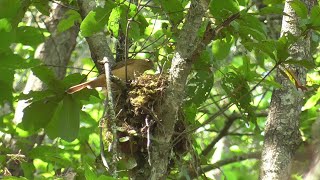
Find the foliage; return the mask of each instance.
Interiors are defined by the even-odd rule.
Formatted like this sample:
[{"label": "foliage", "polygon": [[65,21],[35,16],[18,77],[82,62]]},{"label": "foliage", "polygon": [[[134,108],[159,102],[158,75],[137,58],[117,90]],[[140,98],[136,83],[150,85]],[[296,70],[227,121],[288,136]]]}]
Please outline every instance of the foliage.
[{"label": "foliage", "polygon": [[[265,0],[262,8],[250,0],[211,0],[209,4],[209,16],[204,18],[204,28],[209,22],[209,28],[223,28],[202,51],[197,59],[193,59],[194,65],[187,84],[186,94],[185,102],[182,108],[187,122],[191,145],[190,151],[175,158],[170,170],[170,178],[175,179],[182,176],[186,178],[195,177],[194,171],[203,166],[210,165],[237,155],[248,154],[261,151],[263,139],[262,133],[266,119],[266,111],[269,105],[272,90],[281,87],[274,79],[274,69],[282,65],[294,65],[306,68],[308,72],[305,97],[305,103],[301,117],[301,130],[306,141],[310,141],[312,124],[317,117],[320,96],[319,55],[315,49],[311,52],[315,60],[296,60],[289,57],[288,48],[300,38],[304,37],[310,30],[315,30],[312,35],[313,45],[318,48],[320,24],[320,6],[313,7],[309,16],[306,6],[300,0],[295,0],[290,4],[299,17],[300,28],[302,32],[301,37],[294,37],[291,33],[276,40],[272,35],[280,30],[265,21],[272,21],[269,17],[273,16],[278,26],[282,15],[283,0]],[[17,0],[0,0],[0,137],[0,173],[5,175],[10,163],[15,162],[22,172],[25,178],[59,178],[75,172],[79,178],[96,179],[112,179],[103,167],[99,156],[100,148],[98,129],[103,110],[103,95],[94,90],[85,90],[72,95],[64,93],[67,88],[82,81],[84,77],[68,69],[68,76],[61,80],[57,80],[50,67],[44,66],[33,56],[39,44],[48,39],[48,30],[39,25],[39,21],[33,17],[37,14],[48,16],[54,1],[32,1],[25,7]],[[115,47],[123,34],[128,34],[130,57],[153,59],[165,72],[170,65],[189,6],[190,0],[172,0],[140,1],[141,4],[129,4],[129,1],[107,0],[81,19],[80,13],[70,7],[75,7],[75,1],[62,1],[70,9],[59,23],[57,30],[61,33],[80,23],[80,34],[78,46],[71,57],[72,62],[68,66],[77,65],[76,59],[84,59],[82,52],[89,54],[88,48],[83,48],[84,37],[89,37],[102,30],[110,40],[110,47]],[[226,179],[257,179],[259,171],[257,160],[248,160],[219,167]],[[31,72],[46,84],[46,90],[22,94],[22,87],[27,82],[25,75]],[[29,104],[24,110],[24,115],[21,123],[17,124],[13,121],[17,101],[26,100]],[[226,138],[211,149],[209,154],[203,156],[202,152],[221,133],[227,122],[231,122],[228,132],[220,135]],[[32,136],[43,137],[42,143],[29,148]],[[299,80],[292,75],[289,69],[282,69],[292,79],[292,87],[300,88],[296,84]],[[85,62],[82,67],[90,70],[93,66],[93,62]],[[206,172],[206,177],[213,178],[215,173],[211,169]],[[227,24],[225,23],[234,15],[240,15]],[[128,178],[128,173],[124,172],[119,174],[124,178]],[[17,15],[25,10],[24,18]],[[126,170],[131,168],[119,165]],[[203,36],[205,31],[198,32]],[[117,54],[115,48],[113,48],[113,53]],[[87,70],[81,72],[87,75]],[[16,146],[15,152],[11,146]],[[222,153],[218,149],[224,149]]]}]

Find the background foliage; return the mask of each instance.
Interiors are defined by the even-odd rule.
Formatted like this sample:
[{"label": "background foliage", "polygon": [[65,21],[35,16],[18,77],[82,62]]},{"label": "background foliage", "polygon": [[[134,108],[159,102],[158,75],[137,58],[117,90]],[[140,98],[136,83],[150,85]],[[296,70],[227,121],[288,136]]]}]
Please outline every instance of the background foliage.
[{"label": "background foliage", "polygon": [[[0,0],[0,7],[0,136],[0,174],[5,174],[10,163],[14,162],[16,167],[21,169],[25,178],[32,179],[57,178],[76,173],[78,178],[97,179],[110,179],[103,169],[99,155],[98,121],[102,115],[104,95],[94,90],[87,90],[72,96],[64,94],[66,89],[82,80],[88,72],[94,65],[90,58],[89,51],[84,38],[102,30],[110,40],[109,45],[115,54],[118,40],[128,29],[129,57],[136,58],[151,58],[165,73],[170,65],[177,40],[190,2],[186,0],[165,0],[128,2],[119,0],[96,1],[97,7],[83,19],[77,11],[76,0],[60,1],[70,9],[58,26],[59,32],[63,32],[75,25],[80,25],[80,33],[77,46],[73,53],[69,66],[80,67],[85,70],[68,69],[68,75],[62,80],[57,80],[49,67],[41,65],[40,61],[34,58],[36,47],[51,35],[37,16],[49,16],[50,8],[59,2],[53,1],[31,1],[26,13],[22,13],[24,4],[19,0]],[[200,58],[196,59],[187,84],[185,103],[183,107],[188,125],[188,133],[192,149],[176,161],[170,173],[170,178],[190,177],[192,171],[201,166],[200,174],[204,172],[209,179],[219,175],[224,179],[258,179],[259,165],[257,160],[240,161],[240,159],[223,164],[223,160],[239,157],[258,158],[255,154],[260,152],[263,144],[263,130],[273,89],[282,87],[274,80],[274,69],[290,63],[308,68],[305,97],[305,104],[302,110],[301,121],[301,132],[306,143],[310,142],[311,125],[318,117],[320,93],[319,56],[318,49],[320,22],[319,18],[320,6],[314,7],[309,16],[305,6],[298,0],[294,0],[291,5],[300,18],[300,27],[302,32],[312,31],[312,61],[291,59],[287,51],[289,46],[298,39],[289,35],[279,38],[283,5],[283,0],[210,0],[209,11],[203,21],[203,26],[198,35],[202,37],[208,24],[218,30],[212,42],[202,50]],[[21,93],[31,71],[48,86],[45,90],[25,94]],[[31,104],[25,109],[22,122],[18,124],[13,122],[15,108],[18,100],[28,100]],[[27,138],[36,134],[45,134],[43,141],[30,150],[25,148],[31,143]],[[292,85],[301,90],[294,76],[290,75],[290,70],[283,68],[283,72],[292,80]],[[121,165],[121,169],[131,169],[128,164]],[[125,178],[129,176],[124,170],[120,175]],[[12,144],[16,146],[19,151],[13,151]],[[96,73],[90,73],[88,77],[95,77]],[[127,27],[129,18],[131,28]],[[296,180],[300,175],[295,175]]]}]

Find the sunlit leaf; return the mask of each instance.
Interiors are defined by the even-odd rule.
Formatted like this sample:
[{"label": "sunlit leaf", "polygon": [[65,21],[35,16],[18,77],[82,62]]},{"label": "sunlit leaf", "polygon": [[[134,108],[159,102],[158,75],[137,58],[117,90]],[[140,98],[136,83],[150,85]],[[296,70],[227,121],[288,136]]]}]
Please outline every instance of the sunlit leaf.
[{"label": "sunlit leaf", "polygon": [[77,138],[79,130],[81,105],[77,100],[73,99],[71,95],[66,95],[63,100],[59,103],[54,115],[50,123],[46,128],[46,131],[49,137],[53,139],[57,137],[60,137],[65,140],[70,142]]},{"label": "sunlit leaf", "polygon": [[76,22],[80,23],[81,21],[81,17],[79,13],[77,11],[73,10],[68,10],[70,11],[67,11],[65,15],[67,17],[59,21],[58,28],[57,26],[58,32],[63,32],[69,29],[74,26]]},{"label": "sunlit leaf", "polygon": [[308,14],[308,9],[306,5],[306,4],[299,0],[293,0],[290,4],[290,6],[294,9],[296,14],[300,17],[303,18],[307,18]]},{"label": "sunlit leaf", "polygon": [[102,30],[103,30],[104,27],[108,22],[110,14],[114,6],[114,4],[110,1],[105,1],[108,2],[104,7],[105,8],[98,7],[94,10],[89,12],[88,14],[82,22],[80,26],[81,34],[85,37],[91,36],[93,34]]},{"label": "sunlit leaf", "polygon": [[209,9],[214,18],[219,19],[225,19],[231,15],[235,13],[239,12],[239,4],[237,0],[223,0],[225,1],[217,0],[212,0],[210,3]]}]

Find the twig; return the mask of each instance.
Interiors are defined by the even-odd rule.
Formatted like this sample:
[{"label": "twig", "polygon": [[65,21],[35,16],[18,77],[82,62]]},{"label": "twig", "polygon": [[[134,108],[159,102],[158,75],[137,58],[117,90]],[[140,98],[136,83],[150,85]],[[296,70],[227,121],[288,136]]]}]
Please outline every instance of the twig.
[{"label": "twig", "polygon": [[211,165],[207,165],[207,166],[202,168],[202,171],[207,172],[220,167],[233,163],[238,162],[249,159],[260,159],[261,153],[262,152],[252,152],[254,153],[241,154],[243,155],[236,156],[222,160],[219,161]]},{"label": "twig", "polygon": [[104,63],[105,72],[106,80],[106,84],[108,84],[107,89],[107,96],[105,104],[105,108],[107,113],[104,114],[104,119],[108,119],[110,123],[111,127],[111,132],[113,137],[111,153],[112,153],[112,164],[111,168],[110,166],[111,172],[114,178],[117,178],[116,162],[117,160],[117,143],[118,139],[117,137],[117,133],[116,116],[114,108],[113,99],[112,89],[110,83],[111,85],[111,69],[109,63],[109,61],[107,57],[104,57],[102,63]]},{"label": "twig", "polygon": [[146,126],[147,130],[147,146],[148,158],[148,162],[151,167],[151,159],[150,144],[150,128],[148,120],[148,115],[145,119]]},{"label": "twig", "polygon": [[214,140],[201,152],[201,155],[205,156],[208,155],[208,154],[213,148],[218,141],[223,137],[227,135],[229,129],[234,122],[235,122],[236,118],[229,118],[225,123],[224,127],[223,128],[218,135],[219,136],[216,136]]},{"label": "twig", "polygon": [[99,130],[100,146],[100,154],[102,161],[102,162],[108,172],[110,169],[110,168],[106,159],[104,152],[105,148],[104,150],[103,135],[103,130],[105,122],[105,121],[104,117],[102,117],[99,123]]}]

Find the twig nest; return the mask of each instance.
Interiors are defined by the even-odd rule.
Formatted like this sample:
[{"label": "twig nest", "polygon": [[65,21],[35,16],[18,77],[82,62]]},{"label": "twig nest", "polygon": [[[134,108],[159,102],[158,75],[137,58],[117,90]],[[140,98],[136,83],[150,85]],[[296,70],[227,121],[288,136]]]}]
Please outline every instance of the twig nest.
[{"label": "twig nest", "polygon": [[131,87],[128,96],[129,101],[131,105],[135,115],[137,115],[147,108],[147,109],[152,110],[156,102],[160,102],[161,99],[166,88],[168,83],[167,78],[165,75],[143,75],[137,78],[131,83]]}]

